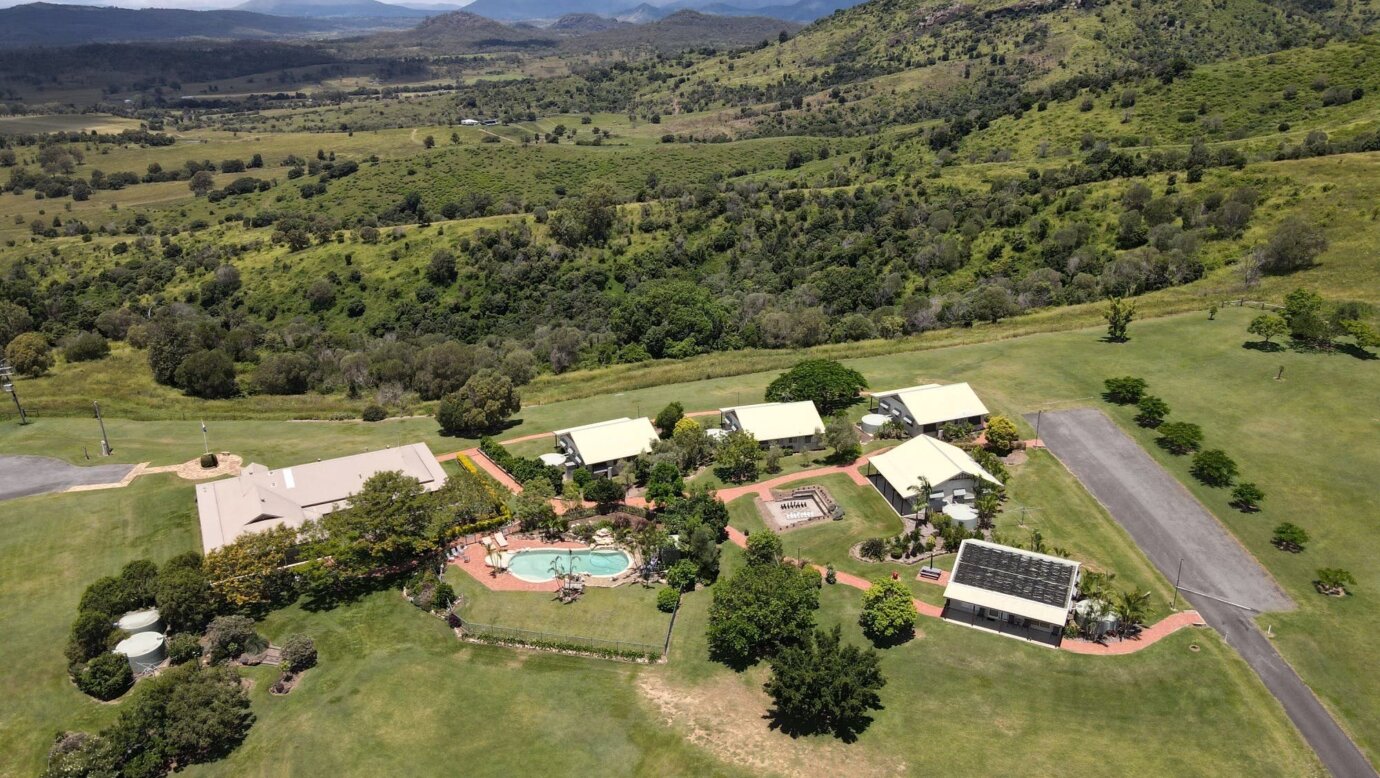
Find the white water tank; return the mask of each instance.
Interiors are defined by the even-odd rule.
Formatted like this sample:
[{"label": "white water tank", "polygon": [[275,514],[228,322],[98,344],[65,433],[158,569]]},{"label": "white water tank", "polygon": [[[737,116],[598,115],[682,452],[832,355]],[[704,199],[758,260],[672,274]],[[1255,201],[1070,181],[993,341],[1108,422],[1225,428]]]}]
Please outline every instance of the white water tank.
[{"label": "white water tank", "polygon": [[157,632],[140,632],[125,639],[116,645],[114,652],[126,657],[133,672],[138,675],[154,671],[166,658],[165,637]]},{"label": "white water tank", "polygon": [[132,611],[125,614],[115,623],[118,628],[132,635],[144,632],[163,632],[163,627],[159,611],[155,608],[143,609],[145,610]]},{"label": "white water tank", "polygon": [[874,435],[878,433],[885,424],[889,421],[890,417],[882,414],[870,413],[862,417],[860,423],[860,427],[863,432],[870,435]]},{"label": "white water tank", "polygon": [[553,452],[542,454],[539,458],[543,465],[558,467],[565,467],[567,460],[566,454]]}]

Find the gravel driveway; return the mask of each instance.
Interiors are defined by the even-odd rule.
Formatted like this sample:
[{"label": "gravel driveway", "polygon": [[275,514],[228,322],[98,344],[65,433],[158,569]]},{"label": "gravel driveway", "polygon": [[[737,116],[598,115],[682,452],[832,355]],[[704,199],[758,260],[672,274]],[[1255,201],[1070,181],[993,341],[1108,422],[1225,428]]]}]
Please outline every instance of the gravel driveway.
[{"label": "gravel driveway", "polygon": [[75,466],[62,460],[46,457],[22,455],[0,455],[0,500],[53,492],[61,492],[72,486],[118,482],[133,469],[134,465],[118,464],[87,466]]}]

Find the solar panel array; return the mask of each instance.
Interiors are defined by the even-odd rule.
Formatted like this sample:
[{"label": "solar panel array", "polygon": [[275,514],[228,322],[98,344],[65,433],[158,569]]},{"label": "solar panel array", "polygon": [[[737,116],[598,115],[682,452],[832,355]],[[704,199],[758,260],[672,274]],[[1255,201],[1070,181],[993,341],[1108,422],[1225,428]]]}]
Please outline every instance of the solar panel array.
[{"label": "solar panel array", "polygon": [[1060,608],[1066,605],[1076,568],[1073,564],[1030,555],[1017,551],[1000,549],[965,542],[960,558],[955,565],[951,580],[957,583]]}]

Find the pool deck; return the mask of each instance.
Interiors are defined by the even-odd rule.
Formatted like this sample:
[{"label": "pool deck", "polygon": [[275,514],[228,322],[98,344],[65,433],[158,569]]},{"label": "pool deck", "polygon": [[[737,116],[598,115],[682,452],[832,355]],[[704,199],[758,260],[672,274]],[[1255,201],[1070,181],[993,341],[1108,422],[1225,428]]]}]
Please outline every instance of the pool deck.
[{"label": "pool deck", "polygon": [[[465,547],[463,556],[449,561],[486,587],[495,591],[539,591],[555,593],[559,588],[559,581],[532,582],[524,581],[507,572],[496,572],[485,563],[486,549],[476,542]],[[506,550],[510,552],[532,548],[589,550],[590,546],[585,543],[566,541],[550,541],[534,538],[511,537],[507,538],[509,545]],[[588,586],[606,586],[623,577],[627,572],[611,579],[589,579]]]}]

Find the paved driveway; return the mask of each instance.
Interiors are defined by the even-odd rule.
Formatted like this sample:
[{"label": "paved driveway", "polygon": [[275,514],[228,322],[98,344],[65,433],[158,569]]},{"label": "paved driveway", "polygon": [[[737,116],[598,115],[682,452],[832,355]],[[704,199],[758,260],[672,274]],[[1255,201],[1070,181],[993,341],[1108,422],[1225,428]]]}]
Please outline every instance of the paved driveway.
[{"label": "paved driveway", "polygon": [[1154,564],[1173,582],[1182,559],[1181,587],[1258,611],[1287,610],[1295,606],[1258,562],[1185,487],[1104,414],[1091,408],[1043,413],[1039,434],[1045,444],[1125,528]]},{"label": "paved driveway", "polygon": [[1079,409],[1042,414],[1039,437],[1127,531],[1161,572],[1173,581],[1183,560],[1181,586],[1185,597],[1255,671],[1329,771],[1339,778],[1376,778],[1375,769],[1253,621],[1253,612],[1293,608],[1293,603],[1249,552],[1170,474],[1099,410]]},{"label": "paved driveway", "polygon": [[118,482],[133,469],[135,465],[125,464],[100,465],[83,467],[73,465],[61,460],[47,457],[20,455],[0,455],[0,501],[30,495],[63,491],[72,486]]}]

